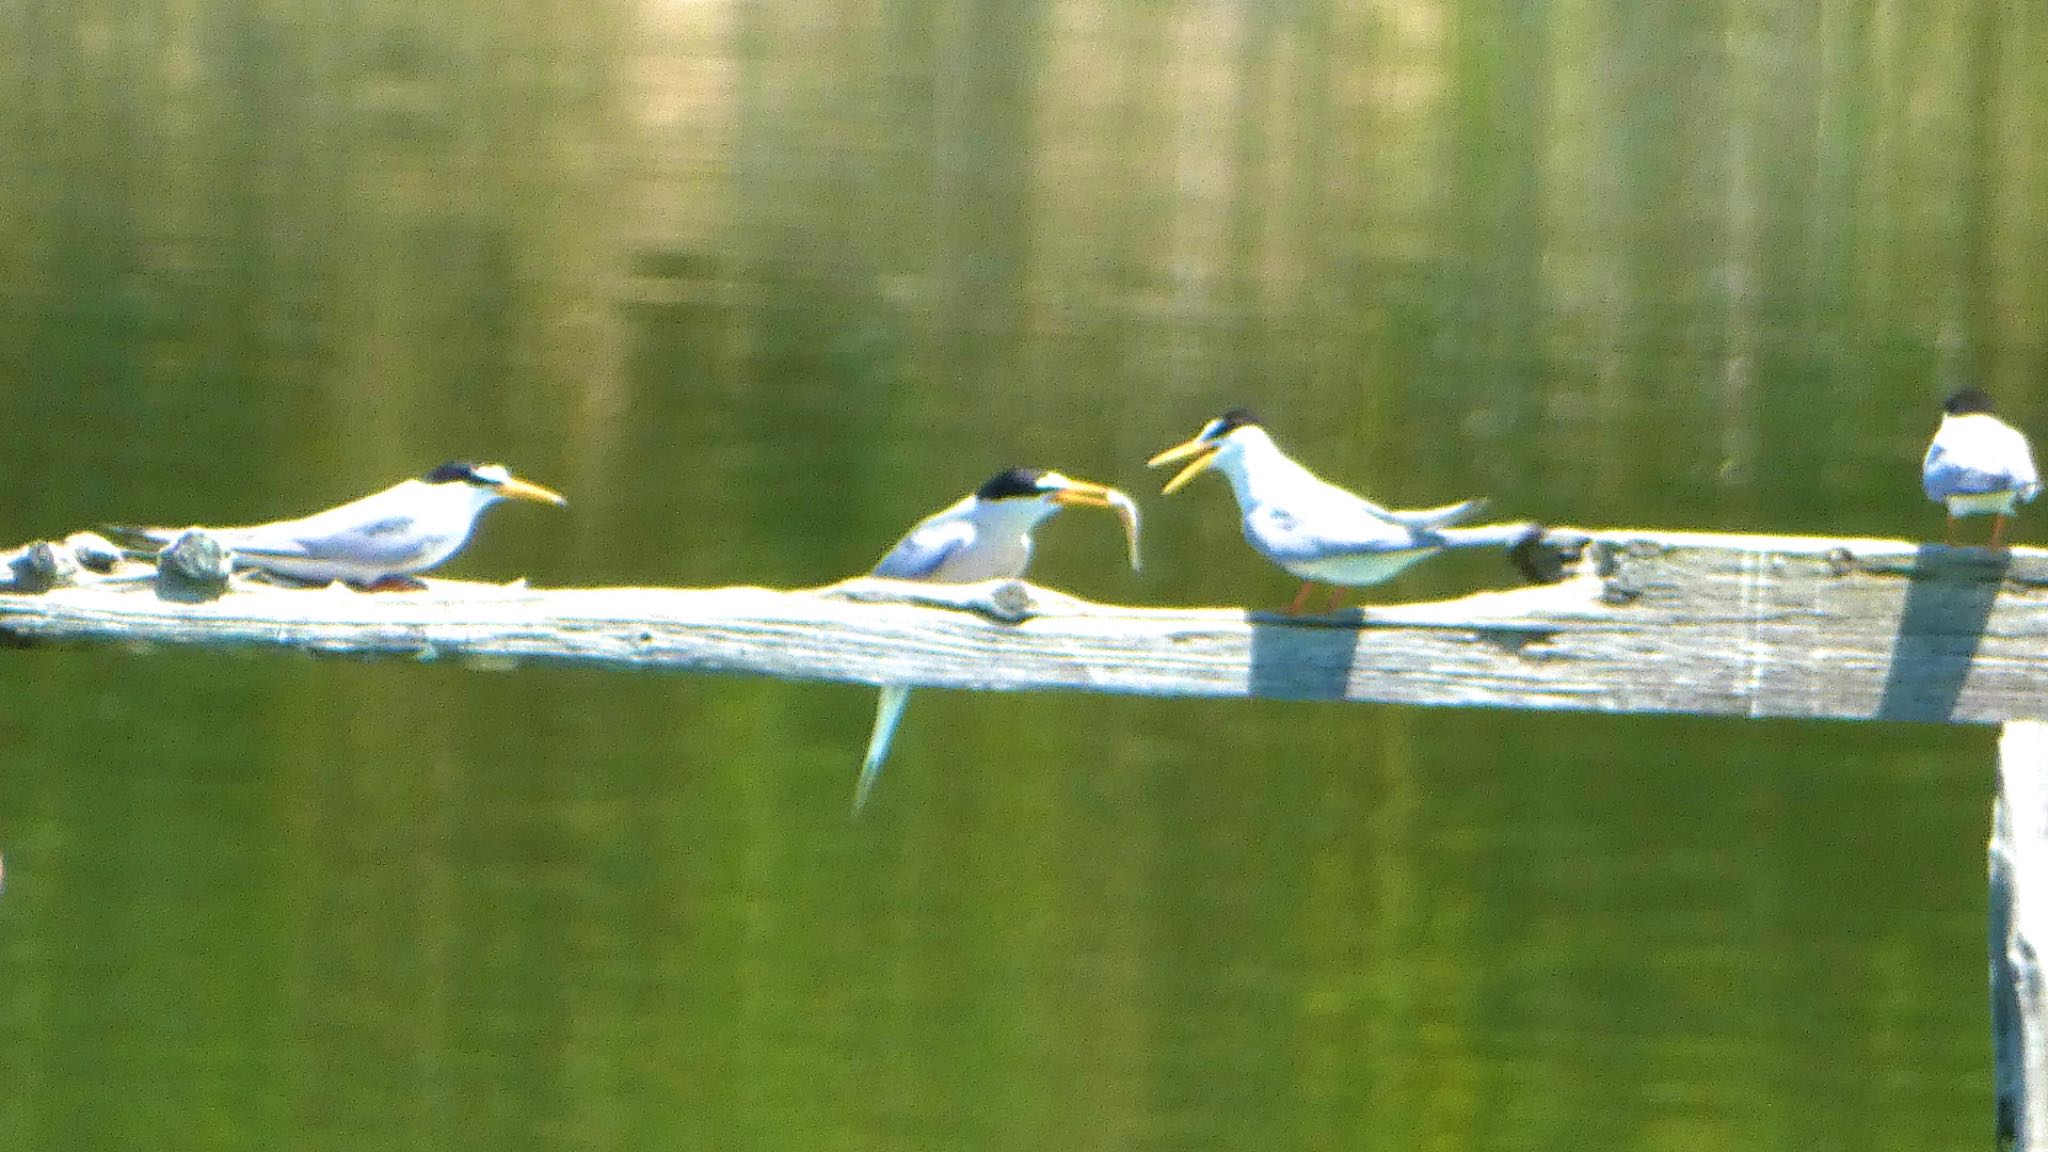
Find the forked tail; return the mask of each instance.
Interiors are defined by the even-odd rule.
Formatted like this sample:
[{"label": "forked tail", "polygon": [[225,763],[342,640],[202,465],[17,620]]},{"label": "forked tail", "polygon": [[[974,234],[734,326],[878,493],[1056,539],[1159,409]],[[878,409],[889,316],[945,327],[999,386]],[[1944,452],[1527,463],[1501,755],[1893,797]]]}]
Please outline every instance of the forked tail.
[{"label": "forked tail", "polygon": [[855,814],[861,811],[887,758],[892,740],[909,700],[911,690],[908,686],[885,685],[880,688],[874,724],[858,782],[853,807]]},{"label": "forked tail", "polygon": [[96,529],[102,536],[131,554],[140,557],[154,556],[170,545],[176,539],[177,531],[163,528],[120,524],[99,524]]},{"label": "forked tail", "polygon": [[1466,520],[1484,511],[1488,504],[1486,498],[1473,498],[1453,504],[1433,508],[1414,510],[1384,510],[1384,518],[1412,529],[1426,531],[1439,530]]},{"label": "forked tail", "polygon": [[1512,547],[1520,545],[1542,531],[1541,527],[1533,522],[1517,522],[1474,526],[1462,528],[1442,528],[1430,534],[1446,548]]}]

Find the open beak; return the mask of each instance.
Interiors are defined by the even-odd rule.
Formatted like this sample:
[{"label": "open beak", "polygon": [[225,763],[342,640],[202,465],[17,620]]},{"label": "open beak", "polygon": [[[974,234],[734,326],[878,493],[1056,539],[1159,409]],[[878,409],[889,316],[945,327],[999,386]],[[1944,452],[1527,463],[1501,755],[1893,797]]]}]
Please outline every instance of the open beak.
[{"label": "open beak", "polygon": [[562,495],[546,487],[514,477],[506,480],[496,488],[503,497],[560,506],[566,505],[567,501]]},{"label": "open beak", "polygon": [[1047,497],[1058,505],[1108,508],[1116,512],[1124,528],[1131,568],[1136,571],[1140,566],[1138,511],[1135,504],[1128,496],[1113,488],[1084,481],[1068,479],[1065,486],[1049,492]]},{"label": "open beak", "polygon": [[1162,494],[1171,494],[1183,487],[1212,464],[1221,446],[1215,442],[1199,437],[1159,453],[1147,461],[1148,467],[1155,467],[1193,457],[1195,458],[1162,487]]}]

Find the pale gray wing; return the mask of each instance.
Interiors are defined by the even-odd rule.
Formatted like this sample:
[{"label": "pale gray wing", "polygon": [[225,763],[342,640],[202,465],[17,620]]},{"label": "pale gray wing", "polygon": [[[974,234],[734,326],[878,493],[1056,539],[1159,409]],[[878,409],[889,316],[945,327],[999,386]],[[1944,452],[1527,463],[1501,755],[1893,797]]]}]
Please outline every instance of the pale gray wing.
[{"label": "pale gray wing", "polygon": [[2013,491],[2028,500],[2040,489],[2038,475],[2026,437],[2008,426],[1979,417],[1980,423],[1960,424],[1945,423],[1933,439],[1923,460],[1923,490],[1929,499],[1939,502],[1951,496]]},{"label": "pale gray wing", "polygon": [[[416,534],[413,495],[417,486],[409,482],[304,517],[249,525],[198,526],[236,552],[287,558],[369,554],[403,550],[395,545]],[[106,525],[102,528],[119,543],[166,547],[191,527]]]},{"label": "pale gray wing", "polygon": [[[1255,547],[1282,565],[1306,563],[1346,556],[1399,553],[1417,549],[1511,546],[1523,540],[1536,526],[1526,521],[1466,527],[1414,527],[1365,511],[1342,516],[1329,511],[1317,516],[1296,516],[1270,507],[1245,523],[1246,534]],[[1470,501],[1424,512],[1437,514],[1436,523],[1445,524],[1471,514],[1484,502]]]},{"label": "pale gray wing", "polygon": [[234,551],[240,553],[286,557],[304,557],[309,555],[305,540],[292,531],[303,522],[280,522],[275,524],[221,527],[196,526],[184,527],[165,527],[107,524],[100,526],[100,530],[119,544],[140,551],[156,552],[167,548],[188,531],[203,531]]},{"label": "pale gray wing", "polygon": [[1315,515],[1298,515],[1288,510],[1266,506],[1246,516],[1242,524],[1248,542],[1270,559],[1283,565],[1311,562],[1347,554],[1395,552],[1420,546],[1417,532],[1364,508],[1343,510],[1328,506]]},{"label": "pale gray wing", "polygon": [[1392,525],[1404,530],[1427,531],[1453,525],[1477,515],[1486,508],[1488,501],[1481,497],[1436,507],[1410,510],[1392,509],[1309,473],[1290,503],[1303,522],[1321,525],[1323,531],[1342,536],[1355,534],[1373,548],[1381,543],[1381,525]]},{"label": "pale gray wing", "polygon": [[2021,468],[1991,470],[1967,465],[1937,439],[1931,446],[1923,462],[1923,491],[1929,499],[1938,502],[1955,495],[1973,495],[2016,490],[2026,493],[2029,485],[2035,484],[2030,459],[2025,466],[2026,476],[2019,475]]},{"label": "pale gray wing", "polygon": [[890,578],[912,580],[930,579],[950,559],[973,543],[974,527],[962,518],[923,522],[914,528],[879,561],[872,571],[872,575]]},{"label": "pale gray wing", "polygon": [[2003,477],[1969,467],[1956,459],[1938,435],[1931,443],[1923,461],[1923,493],[1932,501],[1940,502],[1953,495],[1986,493],[2002,490],[2006,485]]},{"label": "pale gray wing", "polygon": [[2014,486],[2022,500],[2032,501],[2041,489],[2041,484],[2031,449],[2024,436],[2014,431],[2015,449],[2011,472]]},{"label": "pale gray wing", "polygon": [[334,555],[345,549],[352,555],[362,552],[364,544],[379,537],[398,538],[410,525],[410,518],[394,517],[387,520],[348,528],[328,527],[323,531],[310,521],[291,521],[249,526],[174,528],[103,524],[100,529],[117,542],[137,550],[158,551],[168,547],[187,531],[204,531],[238,554],[262,557],[307,558]]},{"label": "pale gray wing", "polygon": [[239,554],[261,558],[341,559],[368,567],[389,566],[396,568],[413,563],[437,542],[424,536],[411,515],[399,514],[350,523],[317,518],[250,527],[223,534],[222,541]]}]

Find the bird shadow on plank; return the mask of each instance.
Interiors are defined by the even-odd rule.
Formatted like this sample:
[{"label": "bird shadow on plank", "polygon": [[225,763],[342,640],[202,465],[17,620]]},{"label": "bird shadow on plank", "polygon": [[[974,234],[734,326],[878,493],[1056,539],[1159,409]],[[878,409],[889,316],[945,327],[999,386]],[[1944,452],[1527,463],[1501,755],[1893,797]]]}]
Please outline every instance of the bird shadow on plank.
[{"label": "bird shadow on plank", "polygon": [[[1361,609],[1351,608],[1316,616],[1293,616],[1275,612],[1249,612],[1246,617],[1252,628],[1249,686],[1252,696],[1275,699],[1322,700],[1350,699],[1349,688],[1363,636],[1382,626],[1368,623]],[[1515,656],[1554,640],[1559,630],[1545,627],[1460,625],[1443,631],[1497,648],[1504,655]]]},{"label": "bird shadow on plank", "polygon": [[1916,551],[1913,573],[1901,612],[1877,715],[1884,720],[1947,722],[1952,716],[2012,561],[2009,552],[1922,543]]},{"label": "bird shadow on plank", "polygon": [[1268,612],[1251,612],[1247,617],[1252,627],[1249,688],[1253,696],[1276,699],[1322,700],[1345,699],[1361,636],[1360,615],[1355,609],[1319,617],[1292,616]]},{"label": "bird shadow on plank", "polygon": [[[1346,699],[1361,638],[1370,628],[1361,609],[1352,607],[1312,617],[1275,611],[1248,610],[1246,617],[1252,628],[1249,688],[1253,696],[1280,699],[1313,700]],[[1528,585],[1553,584],[1564,577],[1568,563],[1580,557],[1587,543],[1584,536],[1554,536],[1538,525],[1531,525],[1509,551],[1509,560]],[[1520,654],[1528,647],[1550,642],[1557,630],[1549,628],[1461,626],[1458,630],[1510,654]]]}]

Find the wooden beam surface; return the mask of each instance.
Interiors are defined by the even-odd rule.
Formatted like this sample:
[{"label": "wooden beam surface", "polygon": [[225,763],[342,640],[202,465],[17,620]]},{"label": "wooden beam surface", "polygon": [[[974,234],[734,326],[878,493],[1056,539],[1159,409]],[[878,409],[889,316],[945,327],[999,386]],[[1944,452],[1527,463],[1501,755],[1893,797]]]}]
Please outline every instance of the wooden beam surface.
[{"label": "wooden beam surface", "polygon": [[508,662],[536,661],[983,690],[1072,690],[1164,696],[1258,697],[1603,712],[1990,723],[2048,713],[2048,553],[2028,548],[2001,553],[1881,540],[1560,528],[1547,533],[1539,553],[1554,562],[1555,583],[1483,592],[1449,601],[1368,607],[1308,619],[1230,608],[1142,608],[1091,603],[1018,582],[945,586],[862,579],[812,590],[615,588],[544,590],[438,581],[413,594],[279,589],[242,582],[217,599],[166,599],[149,580],[82,583],[32,595],[0,594],[0,638],[17,644],[96,643],[276,647],[331,654]]}]

